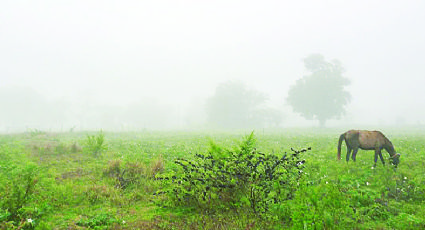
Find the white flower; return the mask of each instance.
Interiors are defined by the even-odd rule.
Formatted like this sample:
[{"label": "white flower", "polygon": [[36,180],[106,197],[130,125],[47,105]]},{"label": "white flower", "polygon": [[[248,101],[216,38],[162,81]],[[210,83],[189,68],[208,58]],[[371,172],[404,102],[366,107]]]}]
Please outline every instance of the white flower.
[{"label": "white flower", "polygon": [[367,187],[369,185],[371,184],[368,182],[366,182]]},{"label": "white flower", "polygon": [[407,177],[404,177],[404,180],[407,180]]},{"label": "white flower", "polygon": [[326,183],[327,184],[328,184],[327,180]]},{"label": "white flower", "polygon": [[33,221],[30,217],[29,219],[27,219],[28,224],[29,223],[33,223]]},{"label": "white flower", "polygon": [[126,224],[126,221],[124,220],[123,219],[122,224]]}]

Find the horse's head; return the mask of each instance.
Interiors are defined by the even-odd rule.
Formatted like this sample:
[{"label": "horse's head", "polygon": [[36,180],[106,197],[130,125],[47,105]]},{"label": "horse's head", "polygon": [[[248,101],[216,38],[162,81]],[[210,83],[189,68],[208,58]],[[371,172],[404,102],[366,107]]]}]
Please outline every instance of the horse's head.
[{"label": "horse's head", "polygon": [[400,155],[401,154],[398,153],[394,154],[392,157],[391,155],[392,163],[393,164],[396,166],[399,164],[400,159]]}]

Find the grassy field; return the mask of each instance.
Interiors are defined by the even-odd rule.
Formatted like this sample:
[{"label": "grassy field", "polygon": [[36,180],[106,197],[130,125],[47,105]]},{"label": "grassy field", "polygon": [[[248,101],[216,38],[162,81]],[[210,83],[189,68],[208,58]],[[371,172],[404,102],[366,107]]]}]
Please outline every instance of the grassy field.
[{"label": "grassy field", "polygon": [[[356,162],[336,161],[337,142],[340,134],[346,130],[328,129],[313,130],[305,129],[255,131],[253,139],[247,138],[251,132],[185,132],[181,131],[118,133],[103,132],[83,133],[47,133],[38,131],[0,136],[0,229],[283,229],[425,229],[425,130],[388,129],[383,131],[401,155],[399,167],[395,170],[388,162],[384,167],[379,161],[376,168],[372,168],[374,157],[373,151],[359,151]],[[242,153],[246,148],[257,156],[281,156],[294,153],[291,148],[296,150],[311,147],[311,151],[299,152],[297,161],[291,169],[289,160],[282,163],[280,183],[270,179],[267,185],[257,178],[248,178],[242,187],[232,179],[232,192],[223,188],[210,193],[206,201],[197,193],[205,190],[190,190],[184,197],[187,202],[178,201],[171,191],[186,191],[182,184],[172,182],[170,178],[182,178],[190,173],[175,161],[196,163],[200,167],[211,161],[197,159],[195,155]],[[223,164],[229,170],[247,170],[240,166]],[[384,151],[384,158],[388,161],[389,155]],[[213,174],[207,174],[208,180],[212,180]],[[345,159],[345,143],[342,155]],[[301,159],[305,161],[299,169]],[[205,184],[197,184],[199,189]]]}]

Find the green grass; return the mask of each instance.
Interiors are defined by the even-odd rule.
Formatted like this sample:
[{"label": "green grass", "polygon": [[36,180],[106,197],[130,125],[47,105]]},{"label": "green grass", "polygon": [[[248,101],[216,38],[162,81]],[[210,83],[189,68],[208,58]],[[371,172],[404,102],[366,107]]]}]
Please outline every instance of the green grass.
[{"label": "green grass", "polygon": [[[154,195],[168,184],[154,179],[156,175],[178,172],[179,168],[174,162],[178,158],[193,159],[195,153],[205,154],[209,149],[211,140],[225,148],[237,146],[249,132],[156,132],[102,133],[103,137],[98,132],[84,133],[55,133],[35,132],[0,136],[0,229],[217,229],[279,229],[283,228],[302,229],[419,229],[425,227],[425,130],[383,130],[401,156],[401,162],[396,171],[388,164],[384,166],[378,161],[377,167],[373,169],[374,152],[359,150],[356,162],[336,161],[337,141],[342,130],[322,129],[318,130],[292,129],[288,130],[261,131],[256,133],[256,149],[263,153],[281,155],[291,152],[290,148],[299,149],[311,146],[312,150],[301,155],[306,161],[302,179],[293,198],[272,206],[267,215],[259,215],[251,212],[247,206],[205,211],[190,205],[183,206],[170,203],[167,194]],[[384,151],[383,155],[388,161],[389,155]],[[93,141],[97,138],[103,138],[103,142]],[[344,143],[342,157],[346,153]]]}]

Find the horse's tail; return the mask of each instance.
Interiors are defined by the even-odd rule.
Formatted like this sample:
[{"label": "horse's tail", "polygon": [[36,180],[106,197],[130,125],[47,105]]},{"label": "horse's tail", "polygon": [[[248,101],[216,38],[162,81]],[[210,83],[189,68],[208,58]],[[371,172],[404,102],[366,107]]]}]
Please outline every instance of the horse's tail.
[{"label": "horse's tail", "polygon": [[342,141],[345,140],[345,133],[343,134],[341,134],[338,142],[338,150],[337,154],[338,160],[341,160],[341,149]]}]

